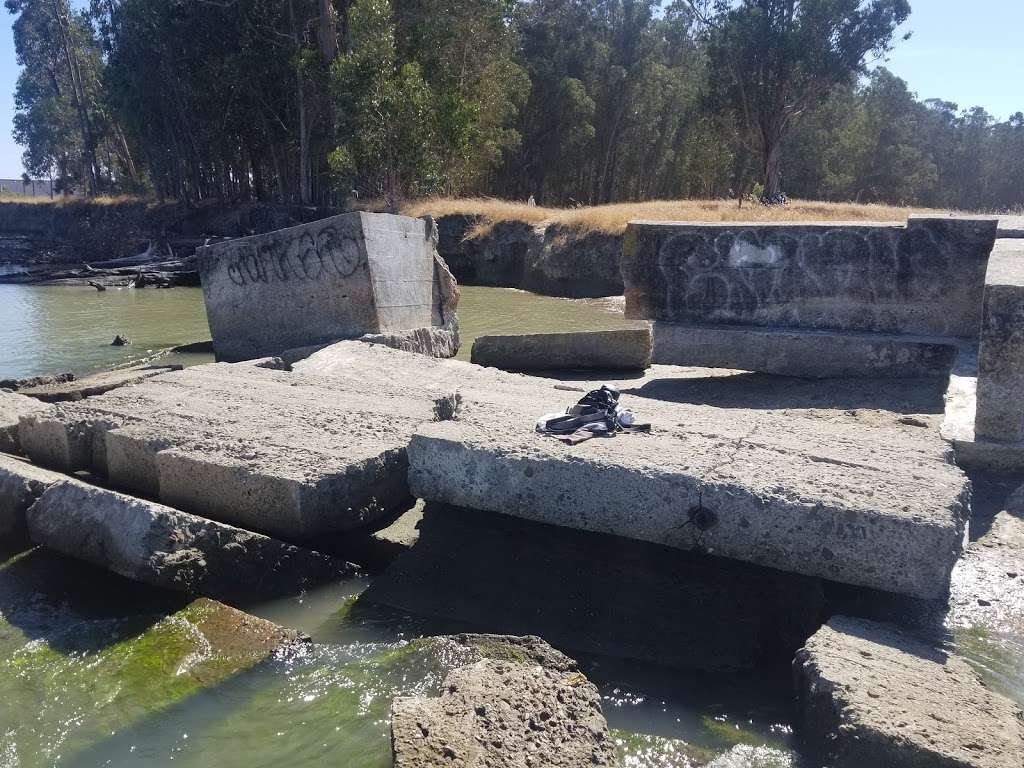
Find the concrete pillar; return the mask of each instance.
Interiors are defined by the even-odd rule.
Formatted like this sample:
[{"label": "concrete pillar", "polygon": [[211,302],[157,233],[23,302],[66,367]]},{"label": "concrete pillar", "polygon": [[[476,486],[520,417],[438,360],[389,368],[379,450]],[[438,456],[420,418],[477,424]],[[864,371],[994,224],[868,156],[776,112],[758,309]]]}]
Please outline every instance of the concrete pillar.
[{"label": "concrete pillar", "polygon": [[975,427],[976,438],[1011,442],[1024,440],[1024,240],[999,239],[992,252],[987,271],[980,342]]}]

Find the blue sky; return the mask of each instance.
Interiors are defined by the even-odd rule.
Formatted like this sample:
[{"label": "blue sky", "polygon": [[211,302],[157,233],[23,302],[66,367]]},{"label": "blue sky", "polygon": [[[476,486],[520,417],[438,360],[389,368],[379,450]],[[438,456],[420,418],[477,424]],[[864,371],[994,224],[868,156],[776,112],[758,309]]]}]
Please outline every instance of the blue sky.
[{"label": "blue sky", "polygon": [[[921,98],[935,97],[955,102],[962,108],[980,105],[1001,120],[1024,108],[1024,0],[915,0],[911,0],[914,11],[904,30],[914,32],[910,41],[899,43],[886,66],[903,78]],[[0,178],[19,178],[22,172],[21,151],[10,136],[14,108],[13,93],[18,72],[9,18],[0,5],[3,16],[0,38]],[[76,0],[75,5],[83,5],[82,0]]]}]

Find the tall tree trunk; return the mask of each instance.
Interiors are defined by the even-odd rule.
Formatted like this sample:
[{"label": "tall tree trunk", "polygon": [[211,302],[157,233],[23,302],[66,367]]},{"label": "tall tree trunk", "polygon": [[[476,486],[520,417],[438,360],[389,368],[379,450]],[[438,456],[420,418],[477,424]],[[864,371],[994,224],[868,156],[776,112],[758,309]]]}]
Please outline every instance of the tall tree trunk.
[{"label": "tall tree trunk", "polygon": [[72,92],[79,121],[83,147],[82,164],[90,195],[96,195],[98,191],[99,174],[95,151],[95,142],[89,118],[77,55],[70,38],[70,21],[65,15],[59,0],[52,0],[51,7],[54,20],[60,33],[61,43],[72,87]]},{"label": "tall tree trunk", "polygon": [[762,201],[773,202],[778,200],[782,192],[781,149],[781,137],[773,132],[768,132],[764,135],[763,146],[763,186]]},{"label": "tall tree trunk", "polygon": [[337,57],[339,52],[338,27],[337,15],[332,0],[319,0],[319,6],[320,14],[317,27],[319,43],[322,55],[328,64],[332,63]]},{"label": "tall tree trunk", "polygon": [[302,51],[302,43],[294,12],[294,3],[289,0],[288,8],[291,31],[295,47],[294,54],[296,58],[296,88],[299,123],[299,142],[300,146],[299,169],[299,202],[304,205],[309,204],[311,197],[311,165],[310,136],[301,57]]}]

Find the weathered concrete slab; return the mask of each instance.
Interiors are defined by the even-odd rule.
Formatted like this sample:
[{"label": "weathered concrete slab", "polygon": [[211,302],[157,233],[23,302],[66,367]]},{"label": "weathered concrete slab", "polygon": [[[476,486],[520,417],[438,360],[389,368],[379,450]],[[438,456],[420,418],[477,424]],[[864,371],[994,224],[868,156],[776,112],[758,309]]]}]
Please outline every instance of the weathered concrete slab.
[{"label": "weathered concrete slab", "polygon": [[443,352],[457,346],[457,288],[443,261],[436,255],[436,228],[432,222],[398,216],[355,212],[264,235],[229,241],[198,249],[198,263],[217,360],[236,361],[278,354],[284,350],[370,334],[385,334],[435,326],[449,334]]},{"label": "weathered concrete slab", "polygon": [[993,440],[978,436],[975,432],[975,419],[977,411],[978,357],[972,350],[962,349],[954,363],[945,397],[945,411],[940,433],[953,447],[957,464],[966,471],[984,472],[1004,476],[1018,476],[1024,473],[1024,440],[1016,441]]},{"label": "weathered concrete slab", "polygon": [[375,579],[360,600],[395,608],[405,614],[438,618],[480,631],[539,635],[563,649],[693,670],[751,670],[762,664],[786,663],[821,622],[824,598],[819,580],[632,540],[525,521],[510,516],[427,503],[416,543]]},{"label": "weathered concrete slab", "polygon": [[27,542],[28,538],[25,516],[26,511],[42,494],[51,485],[66,480],[66,476],[40,468],[12,456],[0,454],[0,545],[14,545]]},{"label": "weathered concrete slab", "polygon": [[439,362],[423,357],[351,341],[353,361],[365,363],[349,376],[312,376],[252,366],[219,364],[194,367],[84,401],[57,405],[51,417],[25,420],[21,426],[29,455],[39,463],[67,471],[89,469],[109,477],[114,486],[153,497],[179,509],[256,530],[290,538],[308,538],[323,532],[350,530],[408,505],[405,447],[418,424],[437,418],[434,392],[444,391],[444,374],[437,373],[437,386],[392,384],[394,360]]},{"label": "weathered concrete slab", "polygon": [[68,479],[46,489],[25,514],[31,541],[112,571],[133,580],[184,593],[220,597],[296,594],[308,585],[320,583],[345,575],[351,569],[343,562],[248,531],[196,517],[162,505],[91,486]]},{"label": "weathered concrete slab", "polygon": [[147,365],[123,369],[103,372],[80,379],[64,382],[58,382],[20,389],[18,393],[43,402],[77,401],[104,393],[123,386],[127,386],[161,374],[181,369],[182,365]]},{"label": "weathered concrete slab", "polygon": [[917,768],[1018,768],[1024,755],[1024,712],[1009,700],[987,689],[966,661],[928,645],[891,626],[864,620],[836,616],[807,642],[794,661],[798,706],[798,734],[813,757],[837,768]]},{"label": "weathered concrete slab", "polygon": [[644,370],[651,365],[652,341],[650,327],[636,329],[581,332],[482,336],[474,341],[471,360],[474,364],[511,371],[570,370]]},{"label": "weathered concrete slab", "polygon": [[851,332],[836,333],[779,328],[691,325],[655,321],[653,325],[654,345],[654,362],[661,364],[730,368],[790,376],[818,378],[881,377],[904,378],[948,376],[958,349],[949,339]]},{"label": "weathered concrete slab", "polygon": [[1024,216],[1001,216],[999,220],[997,235],[1000,238],[1024,238]]},{"label": "weathered concrete slab", "polygon": [[632,222],[624,239],[622,269],[626,286],[626,317],[690,324],[719,324],[972,338],[978,338],[986,262],[996,236],[997,219],[980,219],[911,217],[905,226],[891,224],[789,223],[772,224]]},{"label": "weathered concrete slab", "polygon": [[651,433],[596,439],[571,447],[533,431],[536,415],[564,408],[564,393],[537,391],[524,403],[507,394],[503,403],[475,402],[465,395],[455,420],[422,425],[409,445],[410,487],[420,498],[687,549],[702,548],[716,555],[853,584],[929,598],[945,596],[952,567],[961,552],[970,486],[964,474],[949,462],[942,441],[933,431],[909,425],[852,423],[793,412],[713,408],[624,397],[622,403],[653,424]]},{"label": "weathered concrete slab", "polygon": [[978,438],[1015,442],[1024,440],[1024,240],[1005,240],[998,240],[990,258],[986,280],[979,355],[975,433]]},{"label": "weathered concrete slab", "polygon": [[463,768],[482,765],[521,768],[533,766],[614,766],[619,764],[601,707],[600,691],[581,674],[574,663],[548,646],[538,659],[535,646],[547,646],[537,638],[497,638],[477,637],[473,647],[489,655],[455,669],[445,678],[439,697],[399,697],[392,704],[392,746],[395,768],[431,768],[442,765]]},{"label": "weathered concrete slab", "polygon": [[50,407],[33,399],[17,393],[0,391],[0,452],[9,453],[19,453],[21,449],[18,433],[18,425],[21,417],[46,412]]}]

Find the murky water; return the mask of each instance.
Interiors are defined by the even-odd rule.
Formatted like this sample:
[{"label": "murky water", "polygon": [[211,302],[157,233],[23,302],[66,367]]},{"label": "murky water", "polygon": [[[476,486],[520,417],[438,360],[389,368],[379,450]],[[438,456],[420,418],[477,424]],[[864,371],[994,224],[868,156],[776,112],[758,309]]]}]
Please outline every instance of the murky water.
[{"label": "murky water", "polygon": [[[91,288],[0,285],[0,379],[71,372],[79,376],[145,359],[166,348],[210,338],[200,288],[153,289],[110,289],[101,293]],[[464,344],[459,357],[468,360],[473,338],[484,334],[537,332],[632,327],[608,300],[569,300],[540,296],[512,289],[473,287],[463,287],[459,313]],[[175,356],[169,361],[187,364],[210,361],[207,356]],[[132,344],[126,347],[112,347],[111,342],[117,333],[130,337]]]}]

